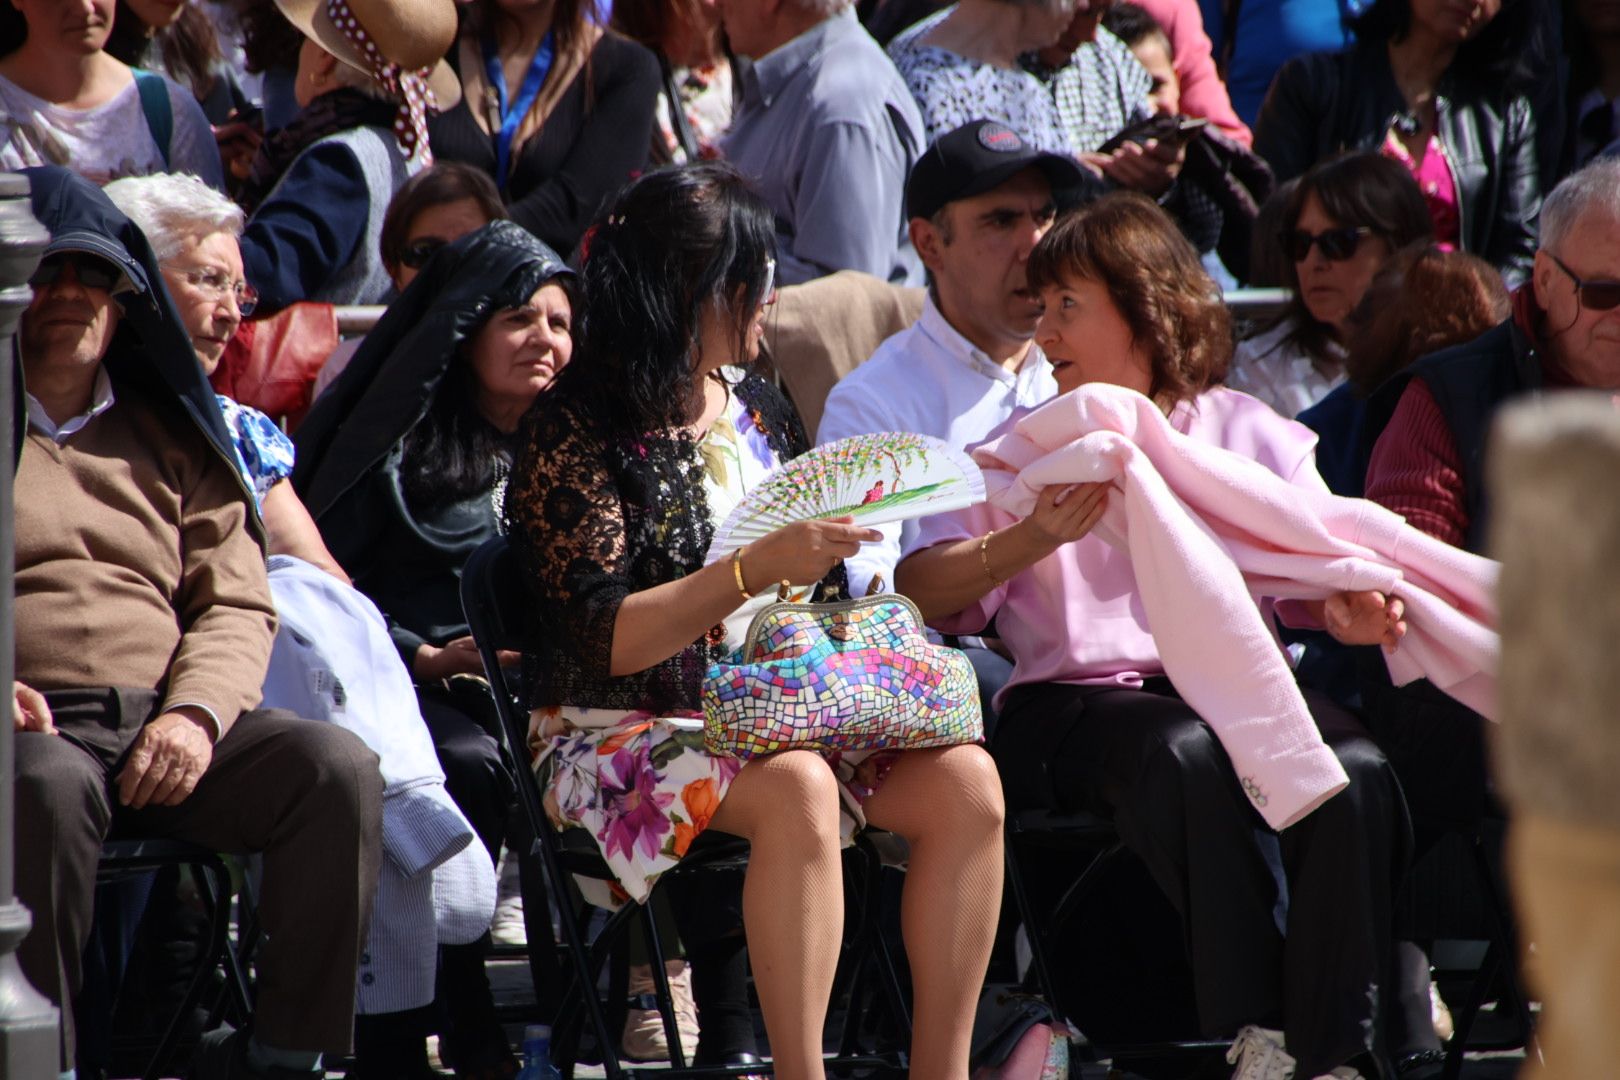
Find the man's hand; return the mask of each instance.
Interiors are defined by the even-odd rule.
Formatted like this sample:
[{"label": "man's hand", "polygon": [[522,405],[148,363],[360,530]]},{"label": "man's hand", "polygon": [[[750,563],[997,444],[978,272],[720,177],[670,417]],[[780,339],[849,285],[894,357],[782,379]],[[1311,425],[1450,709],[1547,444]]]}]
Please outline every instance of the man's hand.
[{"label": "man's hand", "polygon": [[1348,645],[1382,645],[1386,650],[1393,651],[1408,629],[1404,616],[1404,603],[1398,598],[1373,591],[1336,593],[1325,601],[1321,618],[1328,632],[1339,642]]},{"label": "man's hand", "polygon": [[119,801],[133,810],[149,806],[175,806],[184,801],[192,792],[211,762],[213,746],[209,719],[200,710],[185,706],[162,714],[143,728],[117,778]]},{"label": "man's hand", "polygon": [[1082,163],[1088,165],[1121,187],[1142,192],[1156,198],[1164,194],[1178,176],[1185,158],[1185,145],[1177,140],[1162,141],[1151,139],[1144,143],[1126,142],[1111,154],[1088,153],[1082,156]]},{"label": "man's hand", "polygon": [[14,681],[14,729],[19,732],[36,732],[46,734],[55,734],[56,730],[51,712],[45,698],[36,690],[20,682]]}]

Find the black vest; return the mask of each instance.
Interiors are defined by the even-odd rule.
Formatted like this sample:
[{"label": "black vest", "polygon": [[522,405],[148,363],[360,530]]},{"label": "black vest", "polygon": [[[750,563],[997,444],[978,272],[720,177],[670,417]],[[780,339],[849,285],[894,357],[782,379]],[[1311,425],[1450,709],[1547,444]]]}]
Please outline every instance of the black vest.
[{"label": "black vest", "polygon": [[1488,511],[1484,464],[1491,425],[1499,406],[1514,398],[1539,391],[1543,384],[1543,372],[1535,345],[1511,318],[1472,341],[1426,356],[1382,385],[1369,400],[1365,444],[1371,446],[1387,424],[1410,378],[1421,378],[1427,385],[1454,439],[1458,451],[1464,488],[1464,508],[1468,518],[1465,549],[1483,555]]}]

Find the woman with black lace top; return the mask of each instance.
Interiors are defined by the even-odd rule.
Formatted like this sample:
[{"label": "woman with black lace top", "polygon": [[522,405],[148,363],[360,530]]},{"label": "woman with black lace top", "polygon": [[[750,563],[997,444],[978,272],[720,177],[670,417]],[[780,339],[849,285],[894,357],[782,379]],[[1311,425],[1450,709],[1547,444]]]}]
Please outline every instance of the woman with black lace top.
[{"label": "woman with black lace top", "polygon": [[822,1031],[844,922],[838,846],[859,818],[907,838],[912,852],[902,917],[915,987],[912,1075],[966,1080],[973,1009],[988,958],[1000,900],[1002,802],[993,764],[978,746],[827,758],[798,750],[744,763],[710,756],[702,749],[700,685],[707,664],[730,648],[781,580],[801,587],[839,576],[839,561],[877,534],[843,519],[792,524],[742,548],[740,559],[702,565],[717,522],[779,461],[805,449],[805,435],[788,405],[767,382],[739,367],[756,356],[774,273],[772,214],[728,165],[707,164],[649,173],[626,190],[591,235],[583,276],[588,305],[577,358],[527,418],[506,504],[510,537],[537,604],[536,647],[526,664],[548,807],[559,821],[591,830],[626,894],[641,899],[706,826],[751,840],[742,916],[778,1078],[822,1077]]}]

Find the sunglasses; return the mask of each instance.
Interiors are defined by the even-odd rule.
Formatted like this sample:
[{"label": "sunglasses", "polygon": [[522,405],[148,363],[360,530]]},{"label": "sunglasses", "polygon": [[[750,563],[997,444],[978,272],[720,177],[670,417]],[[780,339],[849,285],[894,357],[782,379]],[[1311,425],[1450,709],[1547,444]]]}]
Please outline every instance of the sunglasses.
[{"label": "sunglasses", "polygon": [[401,255],[401,264],[415,270],[420,270],[441,249],[447,245],[448,241],[434,237],[426,237],[418,240],[406,246]]},{"label": "sunglasses", "polygon": [[1339,227],[1314,234],[1298,229],[1292,231],[1286,238],[1287,251],[1292,261],[1298,263],[1307,259],[1313,245],[1319,247],[1324,258],[1330,261],[1343,261],[1354,256],[1363,238],[1371,234],[1371,230],[1366,227]]},{"label": "sunglasses", "polygon": [[54,284],[60,278],[64,268],[71,266],[75,280],[83,287],[110,292],[124,277],[120,270],[104,260],[87,254],[64,253],[51,256],[41,262],[29,280],[29,284],[35,288]]},{"label": "sunglasses", "polygon": [[1543,251],[1573,282],[1580,305],[1586,309],[1596,311],[1608,311],[1620,305],[1620,281],[1607,280],[1595,281],[1584,280],[1576,275],[1555,255],[1543,248]]},{"label": "sunglasses", "polygon": [[777,264],[775,258],[767,258],[765,284],[761,295],[766,301],[770,299],[776,288],[776,276]]}]

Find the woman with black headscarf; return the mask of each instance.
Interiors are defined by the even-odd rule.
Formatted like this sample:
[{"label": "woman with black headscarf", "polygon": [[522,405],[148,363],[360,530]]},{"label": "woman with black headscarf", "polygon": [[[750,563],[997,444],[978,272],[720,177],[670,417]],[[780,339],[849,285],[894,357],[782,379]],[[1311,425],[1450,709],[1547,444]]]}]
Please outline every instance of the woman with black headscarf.
[{"label": "woman with black headscarf", "polygon": [[[460,570],[471,553],[498,530],[517,422],[572,355],[573,275],[551,249],[511,222],[496,222],[444,248],[388,310],[335,384],[319,400],[297,435],[298,459],[292,480],[340,564],[386,615],[393,640],[416,680],[419,701],[446,775],[446,786],[495,859],[515,792],[509,764],[503,760],[485,687],[457,677],[484,673],[459,603]],[[440,1052],[461,1076],[509,1075],[510,1050],[497,1023],[483,964],[488,937],[475,944],[443,949],[439,1001],[450,1013]]]}]

